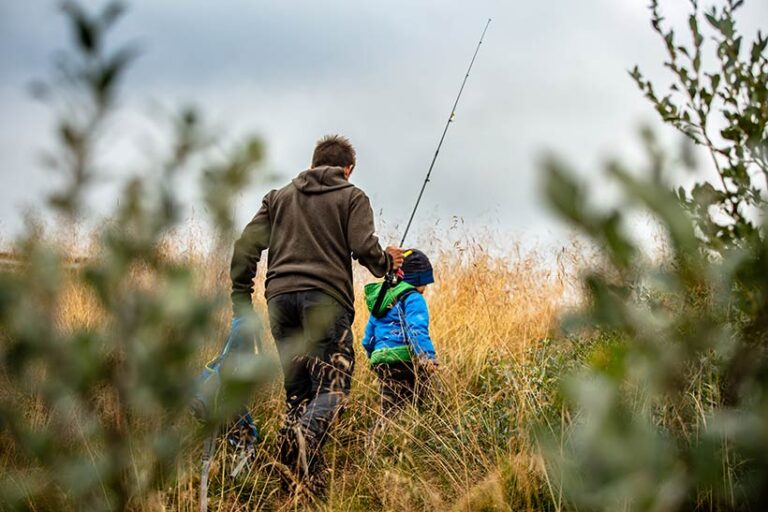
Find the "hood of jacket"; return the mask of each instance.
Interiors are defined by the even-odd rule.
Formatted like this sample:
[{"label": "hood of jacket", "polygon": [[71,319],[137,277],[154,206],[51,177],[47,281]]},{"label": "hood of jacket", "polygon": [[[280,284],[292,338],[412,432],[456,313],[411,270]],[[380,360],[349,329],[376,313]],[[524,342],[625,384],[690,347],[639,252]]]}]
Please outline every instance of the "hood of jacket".
[{"label": "hood of jacket", "polygon": [[320,194],[353,186],[344,176],[344,171],[342,167],[327,166],[323,166],[301,172],[292,182],[297,189],[302,192],[308,194]]},{"label": "hood of jacket", "polygon": [[404,292],[416,288],[405,281],[402,281],[395,286],[388,289],[378,312],[373,311],[380,290],[384,282],[370,283],[365,285],[364,289],[367,308],[375,317],[382,317],[386,310],[391,307]]}]

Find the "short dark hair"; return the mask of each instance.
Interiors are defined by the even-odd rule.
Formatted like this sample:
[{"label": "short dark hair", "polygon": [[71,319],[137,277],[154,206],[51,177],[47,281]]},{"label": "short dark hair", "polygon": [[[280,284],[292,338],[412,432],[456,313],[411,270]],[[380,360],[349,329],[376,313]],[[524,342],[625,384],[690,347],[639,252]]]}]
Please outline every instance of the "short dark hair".
[{"label": "short dark hair", "polygon": [[340,135],[326,135],[319,140],[315,147],[312,159],[312,167],[329,166],[345,167],[350,166],[354,166],[356,162],[356,153],[354,148],[348,139]]}]

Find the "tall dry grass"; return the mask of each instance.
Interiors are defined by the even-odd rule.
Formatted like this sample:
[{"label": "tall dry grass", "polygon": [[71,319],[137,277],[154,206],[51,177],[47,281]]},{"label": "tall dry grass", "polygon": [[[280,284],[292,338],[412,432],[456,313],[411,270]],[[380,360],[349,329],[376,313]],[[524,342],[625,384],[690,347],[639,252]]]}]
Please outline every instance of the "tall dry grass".
[{"label": "tall dry grass", "polygon": [[[436,282],[426,292],[431,318],[431,332],[441,364],[436,392],[426,409],[409,408],[372,443],[365,443],[370,428],[378,416],[378,387],[359,342],[368,318],[361,287],[373,279],[360,268],[356,270],[356,316],[354,327],[357,360],[349,406],[325,447],[331,470],[329,498],[317,507],[329,510],[534,510],[557,508],[559,501],[535,445],[533,429],[548,415],[557,414],[556,379],[559,349],[547,341],[563,308],[573,296],[564,257],[572,263],[582,256],[578,253],[525,250],[518,246],[505,253],[487,249],[483,242],[466,241],[450,245],[433,243],[424,249],[434,262]],[[233,455],[221,443],[211,473],[210,510],[291,510],[298,506],[281,493],[271,463],[275,454],[275,437],[283,411],[283,394],[279,377],[250,405],[264,436],[255,464],[235,480],[228,477]],[[222,298],[218,334],[199,354],[198,368],[215,355],[227,333],[229,318],[226,296],[229,287],[227,254],[207,252],[195,244],[168,244],[166,256],[194,265],[200,292],[221,292]],[[134,504],[140,510],[197,510],[200,446],[193,434],[196,425],[191,421],[178,427],[189,439],[189,449],[179,465],[177,477],[148,501]],[[60,300],[58,321],[63,329],[94,326],[102,319],[95,302],[86,290],[72,284]],[[263,267],[256,280],[255,307],[264,314]],[[265,326],[264,337],[265,355],[277,365],[274,344]],[[136,286],[152,286],[152,277],[140,268],[134,270]],[[44,411],[33,407],[28,410],[44,422]]]}]

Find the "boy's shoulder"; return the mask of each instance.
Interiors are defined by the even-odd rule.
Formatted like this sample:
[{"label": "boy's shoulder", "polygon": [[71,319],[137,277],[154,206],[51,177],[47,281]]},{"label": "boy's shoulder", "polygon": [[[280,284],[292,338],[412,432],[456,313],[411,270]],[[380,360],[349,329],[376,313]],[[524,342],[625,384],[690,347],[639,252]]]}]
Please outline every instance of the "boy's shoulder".
[{"label": "boy's shoulder", "polygon": [[403,303],[407,307],[417,307],[426,309],[427,307],[426,299],[424,297],[422,293],[420,293],[415,289],[410,289],[404,293],[399,297],[399,301]]}]

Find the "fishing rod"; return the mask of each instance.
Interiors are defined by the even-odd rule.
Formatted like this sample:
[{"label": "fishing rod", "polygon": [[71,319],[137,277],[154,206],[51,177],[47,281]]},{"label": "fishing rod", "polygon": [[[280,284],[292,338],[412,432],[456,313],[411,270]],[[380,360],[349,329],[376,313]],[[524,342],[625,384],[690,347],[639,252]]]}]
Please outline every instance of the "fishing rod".
[{"label": "fishing rod", "polygon": [[[454,122],[456,114],[456,110],[475,61],[492,18],[489,18],[484,28],[475,50],[448,118],[419,193],[400,242],[399,247],[403,247],[414,218],[419,206],[435,165],[436,161],[450,125]],[[372,311],[374,315],[378,315],[381,306],[388,290],[396,284],[396,277],[394,271],[390,271],[386,275],[383,283],[378,295]]]},{"label": "fishing rod", "polygon": [[401,240],[399,246],[403,247],[410,228],[424,193],[426,186],[429,181],[435,164],[448,130],[455,118],[456,113],[456,109],[460,100],[466,84],[488,28],[492,18],[489,18],[485,26],[470,63],[454,103],[431,162],[427,173],[412,211]]}]

